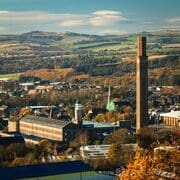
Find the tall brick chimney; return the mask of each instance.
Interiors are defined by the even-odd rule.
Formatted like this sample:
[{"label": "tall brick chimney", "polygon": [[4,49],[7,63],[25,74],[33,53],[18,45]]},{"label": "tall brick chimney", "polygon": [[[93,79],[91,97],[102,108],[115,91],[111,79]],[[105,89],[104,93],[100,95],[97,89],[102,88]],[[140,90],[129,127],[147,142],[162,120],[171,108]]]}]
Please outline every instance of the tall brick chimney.
[{"label": "tall brick chimney", "polygon": [[140,37],[138,39],[137,48],[137,52],[136,71],[136,131],[137,133],[139,129],[146,126],[148,123],[148,69],[147,71],[148,65],[148,58],[146,54],[146,37]]}]

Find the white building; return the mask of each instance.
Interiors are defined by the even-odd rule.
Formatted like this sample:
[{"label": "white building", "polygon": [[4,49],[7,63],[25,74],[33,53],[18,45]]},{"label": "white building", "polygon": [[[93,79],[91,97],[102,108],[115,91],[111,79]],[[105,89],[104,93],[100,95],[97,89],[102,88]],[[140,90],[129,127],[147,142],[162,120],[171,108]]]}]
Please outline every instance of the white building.
[{"label": "white building", "polygon": [[[80,154],[83,159],[91,159],[106,158],[108,157],[108,153],[111,146],[111,144],[109,145],[93,145],[81,146],[80,149]],[[122,151],[124,152],[128,149],[129,149],[133,152],[135,152],[137,150],[138,146],[138,144],[121,144],[122,146]]]},{"label": "white building", "polygon": [[82,158],[85,159],[90,159],[103,158],[107,158],[108,152],[111,145],[88,145],[86,146],[81,146],[80,149],[80,153]]},{"label": "white building", "polygon": [[170,111],[172,112],[165,113],[161,113],[160,116],[163,121],[164,124],[167,125],[171,126],[180,127],[180,111]]}]

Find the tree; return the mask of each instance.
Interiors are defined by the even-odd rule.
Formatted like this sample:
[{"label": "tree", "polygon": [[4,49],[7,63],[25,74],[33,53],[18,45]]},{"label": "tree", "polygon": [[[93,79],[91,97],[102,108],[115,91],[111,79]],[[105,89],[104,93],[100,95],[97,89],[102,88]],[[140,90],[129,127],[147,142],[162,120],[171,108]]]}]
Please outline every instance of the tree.
[{"label": "tree", "polygon": [[152,144],[156,141],[155,134],[156,129],[154,128],[147,127],[140,129],[140,130],[137,135],[138,143],[139,146],[146,149],[150,149],[152,148]]},{"label": "tree", "polygon": [[26,164],[26,160],[22,157],[17,157],[12,161],[12,165],[17,166]]},{"label": "tree", "polygon": [[167,144],[171,143],[173,137],[173,133],[169,130],[159,130],[153,127],[145,127],[141,129],[140,130],[137,135],[138,143],[139,146],[143,148],[151,150],[149,149],[151,149],[159,144]]},{"label": "tree", "polygon": [[112,144],[110,147],[108,154],[108,159],[111,165],[117,167],[124,165],[122,166],[124,166],[128,164],[132,159],[134,156],[135,155],[134,146],[130,144],[127,146],[128,145],[119,144],[115,143],[117,144]]},{"label": "tree", "polygon": [[39,162],[39,158],[35,158],[34,154],[33,154],[31,150],[24,158],[26,162],[27,165],[34,164],[40,163]]},{"label": "tree", "polygon": [[133,111],[133,110],[131,106],[127,106],[123,108],[123,112],[126,113],[134,112]]},{"label": "tree", "polygon": [[41,151],[42,152],[46,154],[53,151],[54,150],[54,146],[52,142],[51,141],[47,139],[43,139],[42,142],[41,140],[39,144]]},{"label": "tree", "polygon": [[6,150],[9,155],[9,158],[10,156],[12,160],[13,159],[17,157],[24,157],[25,156],[27,152],[27,148],[25,144],[21,144],[20,143],[16,144],[10,144],[6,149]]},{"label": "tree", "polygon": [[135,135],[134,135],[129,131],[126,129],[119,129],[115,131],[110,134],[105,138],[104,143],[105,144],[120,143],[118,144],[134,143],[136,142],[136,138]]},{"label": "tree", "polygon": [[90,165],[92,169],[97,171],[98,170],[109,170],[112,168],[109,166],[109,162],[108,159],[103,159],[105,158],[101,159],[103,158],[99,159],[92,159],[88,160],[88,164]]},{"label": "tree", "polygon": [[34,159],[39,159],[40,156],[42,152],[41,153],[41,149],[39,145],[35,145],[33,151],[33,155]]},{"label": "tree", "polygon": [[[133,159],[128,165],[126,170],[122,172],[123,173],[119,175],[119,179],[123,180],[132,179],[145,180],[143,179],[151,180],[156,179],[160,179],[160,178],[156,176],[156,172],[161,171],[159,170],[164,171],[174,173],[176,176],[178,180],[179,170],[178,166],[180,158],[180,150],[179,150],[174,147],[175,148],[171,151],[165,151],[164,153],[158,154],[153,153],[147,150],[141,149],[139,149]],[[167,178],[162,178],[165,179]]]},{"label": "tree", "polygon": [[70,140],[70,147],[79,147],[85,145],[90,144],[90,135],[88,131],[86,130],[82,130],[84,131],[77,132],[76,136],[75,137],[71,142]]},{"label": "tree", "polygon": [[172,85],[175,86],[180,86],[180,75],[178,74],[179,75],[174,75],[172,78]]},{"label": "tree", "polygon": [[104,114],[101,113],[97,115],[94,120],[98,122],[104,122],[105,121],[105,117]]},{"label": "tree", "polygon": [[105,116],[106,120],[106,122],[115,122],[116,120],[115,114],[116,115],[114,111],[111,110],[111,111],[106,112]]},{"label": "tree", "polygon": [[108,152],[108,159],[110,163],[114,166],[119,166],[123,164],[124,164],[123,161],[122,155],[122,151],[121,144],[112,144],[110,147],[109,151]]},{"label": "tree", "polygon": [[26,108],[22,108],[19,113],[19,116],[22,117],[23,117],[30,114],[31,112],[29,108],[25,107]]},{"label": "tree", "polygon": [[6,99],[6,105],[10,106],[8,107],[12,107],[16,108],[21,106],[21,102],[20,97],[12,96],[13,97],[8,97],[10,98]]},{"label": "tree", "polygon": [[33,76],[28,76],[20,75],[19,77],[19,81],[24,83],[25,82],[32,82],[41,81],[41,79],[37,77]]},{"label": "tree", "polygon": [[127,168],[122,174],[120,177],[121,180],[134,179],[142,180],[146,179],[150,179],[149,176],[148,171],[149,173],[152,169],[151,164],[152,166],[152,161],[151,156],[149,156],[145,155],[149,152],[142,150],[144,151],[137,151],[137,152],[133,160],[128,164]]}]

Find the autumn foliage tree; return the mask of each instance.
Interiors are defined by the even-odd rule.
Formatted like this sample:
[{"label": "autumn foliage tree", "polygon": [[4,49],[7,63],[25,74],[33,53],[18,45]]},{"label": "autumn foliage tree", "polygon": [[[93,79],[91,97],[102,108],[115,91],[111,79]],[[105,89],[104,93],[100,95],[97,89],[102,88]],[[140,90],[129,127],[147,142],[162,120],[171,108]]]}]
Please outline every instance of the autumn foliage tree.
[{"label": "autumn foliage tree", "polygon": [[128,164],[127,169],[120,174],[119,177],[120,180],[150,180],[159,179],[159,177],[157,177],[156,172],[160,171],[164,171],[174,173],[177,177],[178,180],[179,178],[179,168],[180,154],[180,150],[179,150],[175,148],[171,151],[166,151],[163,153],[158,153],[158,156],[152,152],[151,152],[147,150],[141,149],[137,151],[135,156],[132,161]]},{"label": "autumn foliage tree", "polygon": [[146,180],[150,179],[149,174],[152,170],[152,166],[153,160],[152,162],[151,156],[149,156],[147,155],[148,151],[146,150],[142,150],[144,151],[137,151],[137,152],[133,160],[128,164],[127,168],[122,174],[120,177],[121,180],[142,180],[146,179]]},{"label": "autumn foliage tree", "polygon": [[12,161],[12,165],[17,166],[26,164],[26,162],[25,158],[21,157],[17,157]]}]

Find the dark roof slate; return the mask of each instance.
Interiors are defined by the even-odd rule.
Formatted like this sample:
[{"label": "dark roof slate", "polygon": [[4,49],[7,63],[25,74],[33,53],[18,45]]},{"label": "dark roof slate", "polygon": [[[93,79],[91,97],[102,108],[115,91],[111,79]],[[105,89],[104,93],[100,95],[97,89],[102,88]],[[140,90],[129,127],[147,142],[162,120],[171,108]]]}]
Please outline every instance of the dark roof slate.
[{"label": "dark roof slate", "polygon": [[34,123],[47,126],[57,128],[62,128],[71,123],[71,122],[60,120],[54,120],[49,118],[36,116],[32,115],[28,115],[26,116],[22,118],[21,118],[20,122],[25,122]]}]

